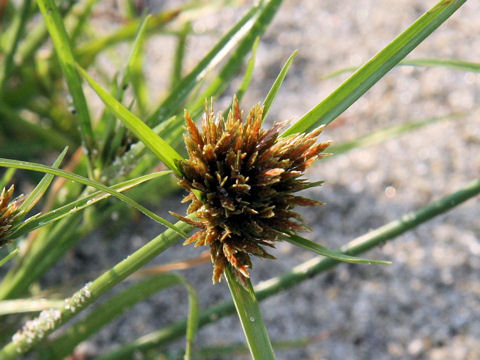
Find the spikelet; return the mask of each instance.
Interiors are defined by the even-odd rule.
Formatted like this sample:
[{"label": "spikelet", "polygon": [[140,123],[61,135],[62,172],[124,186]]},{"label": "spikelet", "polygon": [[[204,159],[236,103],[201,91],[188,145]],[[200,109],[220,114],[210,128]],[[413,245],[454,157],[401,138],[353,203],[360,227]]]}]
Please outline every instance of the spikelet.
[{"label": "spikelet", "polygon": [[319,202],[291,194],[309,186],[310,183],[300,177],[308,166],[316,159],[324,156],[323,152],[330,142],[315,143],[322,129],[318,129],[308,134],[297,134],[279,139],[279,132],[284,124],[275,124],[269,131],[261,128],[263,108],[259,105],[254,106],[244,121],[237,99],[234,99],[233,106],[225,121],[221,116],[215,117],[212,104],[206,104],[201,132],[185,111],[186,127],[185,142],[190,159],[179,162],[179,167],[182,175],[178,183],[191,193],[183,200],[191,202],[187,214],[195,213],[198,220],[191,220],[177,214],[173,215],[201,229],[186,240],[185,244],[194,243],[195,246],[209,245],[211,250],[211,260],[213,264],[213,283],[219,282],[227,264],[231,265],[241,283],[250,276],[248,270],[252,266],[250,255],[266,258],[275,258],[265,250],[264,246],[274,247],[274,243],[279,240],[282,233],[308,230],[298,213],[291,210],[297,205],[304,206],[321,205]]},{"label": "spikelet", "polygon": [[10,229],[13,225],[15,218],[19,215],[18,210],[18,206],[23,202],[23,196],[20,196],[12,200],[14,189],[13,184],[9,189],[3,188],[0,194],[0,247],[6,244],[5,236]]}]

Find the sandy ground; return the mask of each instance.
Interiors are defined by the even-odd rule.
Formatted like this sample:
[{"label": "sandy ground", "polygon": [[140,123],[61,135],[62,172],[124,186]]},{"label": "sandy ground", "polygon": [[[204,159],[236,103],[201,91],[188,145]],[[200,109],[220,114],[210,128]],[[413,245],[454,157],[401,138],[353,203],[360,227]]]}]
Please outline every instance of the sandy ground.
[{"label": "sandy ground", "polygon": [[[306,348],[277,351],[278,359],[389,359],[472,360],[480,358],[480,281],[480,213],[478,198],[366,254],[370,257],[392,260],[391,266],[343,265],[263,302],[261,306],[272,341],[313,337],[319,338]],[[368,231],[454,191],[480,174],[480,125],[478,104],[480,99],[480,75],[450,69],[400,67],[392,71],[327,129],[325,137],[341,143],[387,126],[457,113],[465,114],[460,118],[438,122],[413,133],[383,143],[318,162],[309,173],[310,179],[327,181],[323,188],[308,192],[309,197],[328,202],[322,208],[304,210],[305,220],[315,229],[307,236],[330,247],[337,247]],[[352,0],[297,1],[286,0],[259,46],[253,82],[244,100],[245,108],[263,100],[279,70],[292,51],[298,49],[298,56],[269,115],[269,120],[298,119],[338,86],[348,75],[322,81],[321,76],[338,69],[363,64],[436,2],[413,0],[394,1]],[[128,312],[81,347],[80,352],[100,353],[185,316],[187,311],[187,296],[181,287],[157,295]],[[478,62],[480,58],[480,2],[470,1],[411,54],[411,58],[430,57],[459,59]],[[125,229],[114,243],[89,238],[75,251],[74,258],[82,258],[87,264],[75,260],[67,265],[73,272],[86,265],[93,271],[106,269],[157,234],[159,227],[146,222]],[[230,8],[194,23],[194,29],[209,34],[193,37],[188,47],[186,67],[190,68],[200,59],[220,35],[244,10]],[[252,276],[253,283],[278,275],[315,255],[282,243],[275,253],[279,261],[255,261]],[[151,69],[151,91],[159,96],[168,82],[168,68],[157,65],[171,60],[174,42],[156,35],[148,44],[147,66]],[[197,346],[225,344],[244,341],[238,319],[231,317],[199,330]],[[202,306],[206,307],[230,296],[226,284],[211,286],[211,265],[204,265],[182,274],[198,288]],[[156,264],[199,255],[202,250],[178,245],[155,260]],[[178,208],[178,197],[173,197],[162,204],[162,210]],[[219,99],[217,110],[229,100]]]}]

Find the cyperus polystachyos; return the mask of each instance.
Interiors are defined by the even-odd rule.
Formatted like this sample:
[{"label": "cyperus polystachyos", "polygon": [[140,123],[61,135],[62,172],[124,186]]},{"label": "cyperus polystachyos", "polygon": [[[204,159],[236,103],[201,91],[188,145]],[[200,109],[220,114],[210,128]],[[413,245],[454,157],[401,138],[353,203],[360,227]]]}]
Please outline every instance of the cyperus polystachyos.
[{"label": "cyperus polystachyos", "polygon": [[210,245],[212,262],[214,266],[213,277],[214,284],[220,280],[226,266],[230,264],[241,282],[249,276],[248,269],[252,267],[250,254],[265,258],[275,258],[264,249],[273,246],[284,234],[308,229],[299,214],[293,211],[295,205],[306,206],[317,205],[321,203],[293,194],[309,186],[309,182],[301,177],[307,167],[311,165],[316,159],[327,155],[322,153],[331,142],[316,143],[317,138],[322,128],[306,134],[297,134],[285,137],[278,137],[283,124],[276,124],[269,130],[261,129],[263,108],[259,105],[254,106],[244,120],[237,100],[234,99],[233,106],[226,119],[213,113],[213,106],[206,105],[201,132],[196,126],[186,111],[185,113],[187,133],[184,138],[190,159],[179,162],[181,175],[178,183],[190,192],[183,201],[192,201],[186,213],[195,215],[196,219],[186,218],[178,214],[173,215],[201,229],[186,240],[185,244],[193,243],[197,246]]}]

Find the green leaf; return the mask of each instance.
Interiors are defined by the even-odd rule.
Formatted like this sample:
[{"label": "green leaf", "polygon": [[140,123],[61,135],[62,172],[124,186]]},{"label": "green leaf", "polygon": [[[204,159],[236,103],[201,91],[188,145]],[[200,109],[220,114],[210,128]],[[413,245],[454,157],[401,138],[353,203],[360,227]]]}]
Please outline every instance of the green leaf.
[{"label": "green leaf", "polygon": [[285,63],[273,84],[266,97],[263,103],[264,108],[263,113],[263,120],[265,120],[272,104],[285,78],[299,50],[295,50],[290,56]]},{"label": "green leaf", "polygon": [[416,66],[435,67],[442,67],[471,72],[480,72],[480,63],[476,62],[469,62],[460,60],[450,59],[421,58],[417,59],[406,59],[399,63],[402,65]]},{"label": "green leaf", "polygon": [[303,248],[307,250],[312,251],[320,255],[340,261],[345,262],[351,263],[370,264],[376,264],[387,265],[392,263],[390,261],[372,260],[366,259],[350,256],[345,254],[340,251],[331,250],[325,247],[314,242],[294,234],[288,234],[284,239],[292,244]]},{"label": "green leaf", "polygon": [[87,0],[76,5],[75,11],[75,16],[72,17],[75,23],[71,26],[70,39],[72,44],[75,44],[77,39],[81,34],[84,28],[86,23],[89,19],[92,12],[92,8],[99,0]]},{"label": "green leaf", "polygon": [[14,64],[14,57],[17,51],[20,39],[23,35],[25,31],[26,26],[26,22],[28,18],[30,12],[31,6],[31,0],[24,0],[21,8],[16,14],[14,19],[12,23],[13,37],[12,39],[8,39],[8,44],[9,48],[5,52],[4,56],[0,65],[0,93],[3,93],[5,90],[6,84],[12,68]]},{"label": "green leaf", "polygon": [[238,281],[230,266],[227,266],[225,274],[235,307],[243,328],[252,359],[257,360],[274,360],[275,356],[260,310],[255,294],[249,279],[246,279],[248,290],[243,287]]},{"label": "green leaf", "polygon": [[415,48],[457,10],[461,6],[467,1],[461,0],[454,1],[446,0],[442,0],[429,10],[406,30],[364,65],[325,99],[306,114],[298,121],[283,133],[282,136],[286,136],[294,133],[306,132],[323,124],[328,124],[344,111],[385,75],[390,70]]},{"label": "green leaf", "polygon": [[191,23],[188,21],[184,23],[184,24],[180,32],[177,37],[177,44],[175,52],[174,61],[171,79],[171,85],[173,89],[178,84],[182,77],[183,64],[185,55],[185,51],[187,46],[186,40],[188,35],[191,31]]},{"label": "green leaf", "polygon": [[38,299],[35,298],[31,299],[22,299],[8,300],[0,301],[0,316],[5,315],[24,313],[31,312],[38,312],[43,310],[54,309],[61,309],[64,305],[64,299],[60,300]]},{"label": "green leaf", "polygon": [[[405,59],[399,62],[397,66],[432,67],[443,67],[458,70],[470,72],[480,72],[480,63],[463,61],[462,60],[450,59],[424,58],[420,58],[416,59]],[[348,68],[341,69],[320,77],[320,80],[323,80],[335,77],[339,75],[356,71],[360,67],[346,67]]]},{"label": "green leaf", "polygon": [[[17,238],[38,228],[57,221],[65,217],[73,214],[97,203],[98,202],[111,196],[111,194],[100,191],[96,191],[89,195],[43,214],[38,214],[15,226],[9,231],[8,236],[11,238]],[[161,171],[122,182],[111,186],[111,189],[121,192],[128,190],[145,182],[172,173],[169,171]]]},{"label": "green leaf", "polygon": [[[141,111],[142,106],[147,102],[147,98],[140,99],[142,95],[136,91],[144,86],[140,84],[143,80],[142,63],[141,59],[142,55],[142,48],[149,19],[152,19],[149,14],[140,25],[126,64],[123,74],[120,78],[119,84],[117,84],[117,76],[115,76],[111,92],[115,94],[115,99],[122,103],[125,91],[129,83],[133,84],[135,94],[137,102]],[[117,120],[114,114],[107,108],[106,108],[99,124],[103,126],[104,130],[103,143],[102,149],[100,157],[103,164],[110,164],[113,160],[120,146],[125,134],[125,126],[116,127]]]},{"label": "green leaf", "polygon": [[[246,70],[241,83],[239,87],[236,92],[235,96],[240,103],[244,95],[250,84],[252,77],[255,63],[256,55],[257,50],[260,39],[258,36],[253,45],[252,50],[252,54],[250,59],[247,65]],[[233,104],[233,100],[232,104],[224,111],[223,116],[225,119],[228,115],[228,113],[231,108]]]},{"label": "green leaf", "polygon": [[0,260],[0,267],[1,267],[12,258],[16,255],[18,254],[18,249],[15,249],[7,255],[7,256]]},{"label": "green leaf", "polygon": [[[43,196],[50,184],[53,179],[54,175],[50,174],[46,174],[41,180],[30,194],[26,197],[24,202],[18,208],[19,212],[23,213],[20,217],[22,220],[27,214]],[[54,168],[59,168],[68,150],[67,146],[58,157],[55,161],[52,166]]]},{"label": "green leaf", "polygon": [[9,168],[11,169],[7,169],[3,175],[0,180],[0,191],[10,182],[14,175],[16,171],[16,169],[15,169]]},{"label": "green leaf", "polygon": [[197,99],[187,106],[189,108],[192,118],[195,118],[202,112],[204,104],[204,100],[216,96],[225,90],[231,80],[237,73],[243,63],[244,59],[251,49],[257,37],[261,37],[277,12],[283,0],[269,0],[266,4],[259,15],[254,24],[246,36],[240,43],[235,51],[216,77],[212,80],[210,84],[205,90]]},{"label": "green leaf", "polygon": [[228,54],[230,49],[243,38],[239,35],[245,29],[251,27],[251,19],[257,15],[263,7],[262,3],[252,7],[217,43],[197,65],[191,72],[178,82],[176,86],[165,100],[160,105],[156,111],[150,116],[146,122],[150,125],[156,125],[176,114],[180,106],[191,92],[202,80],[211,68],[219,62],[222,58]]},{"label": "green leaf", "polygon": [[[466,114],[456,113],[445,116],[429,118],[421,121],[412,121],[378,130],[366,135],[353,140],[337,144],[333,144],[328,147],[328,151],[332,153],[332,155],[339,155],[357,148],[369,146],[387,141],[388,140],[414,131],[437,122],[452,119],[458,119]],[[325,159],[331,158],[329,157]]]},{"label": "green leaf", "polygon": [[200,307],[197,293],[194,287],[183,278],[181,278],[182,282],[185,286],[188,292],[189,296],[189,312],[187,320],[186,345],[186,350],[184,360],[190,360],[193,349],[194,342],[198,327]]},{"label": "green leaf", "polygon": [[143,114],[145,112],[148,101],[148,93],[143,72],[143,47],[147,29],[148,29],[148,24],[152,17],[151,15],[147,15],[141,24],[138,31],[129,56],[125,73],[121,83],[121,89],[124,89],[128,83],[132,83],[138,107]]},{"label": "green leaf", "polygon": [[186,238],[187,236],[185,233],[177,228],[171,223],[147,209],[132,199],[124,195],[113,189],[93,180],[83,177],[79,175],[62,170],[53,168],[49,166],[27,162],[0,158],[0,166],[41,172],[48,173],[68,179],[78,183],[92,187],[110,194],[125,202],[150,218],[162,224],[178,233],[180,235]]},{"label": "green leaf", "polygon": [[166,142],[136,116],[120,103],[89,76],[82,68],[78,67],[79,71],[102,100],[110,109],[125,125],[129,129],[170,169],[179,175],[181,174],[175,161],[183,160],[181,156]]},{"label": "green leaf", "polygon": [[[52,39],[58,58],[72,97],[76,112],[76,117],[78,121],[83,144],[87,152],[87,158],[91,159],[95,145],[95,139],[91,124],[89,112],[85,97],[83,92],[81,79],[77,71],[75,64],[74,56],[72,52],[69,39],[63,23],[62,18],[53,0],[38,0],[37,3],[43,16],[49,33]],[[92,177],[92,170],[89,162],[87,162],[90,177]]]},{"label": "green leaf", "polygon": [[[85,67],[91,64],[97,55],[109,47],[124,41],[132,40],[136,35],[140,25],[141,21],[138,19],[130,21],[115,32],[103,37],[96,37],[92,40],[78,47],[75,52],[80,64]],[[183,8],[178,8],[180,9],[168,10],[152,15],[151,19],[147,28],[147,33],[153,33],[163,29],[166,24],[174,20],[181,12]]]},{"label": "green leaf", "polygon": [[257,50],[260,39],[258,36],[253,44],[251,51],[251,56],[249,61],[247,65],[245,73],[241,83],[236,93],[236,96],[240,102],[243,97],[250,84],[252,78],[255,62]]}]

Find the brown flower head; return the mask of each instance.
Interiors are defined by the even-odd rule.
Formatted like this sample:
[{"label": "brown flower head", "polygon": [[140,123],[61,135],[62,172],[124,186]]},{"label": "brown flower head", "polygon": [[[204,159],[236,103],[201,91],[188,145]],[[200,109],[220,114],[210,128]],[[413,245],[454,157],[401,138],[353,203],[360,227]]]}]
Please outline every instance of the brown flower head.
[{"label": "brown flower head", "polygon": [[4,237],[7,232],[12,226],[16,217],[19,216],[18,207],[23,200],[23,196],[20,196],[13,200],[12,201],[12,197],[14,190],[13,184],[9,189],[3,188],[3,189],[0,195],[0,247],[7,243]]},{"label": "brown flower head", "polygon": [[177,214],[173,215],[201,229],[185,241],[185,244],[210,245],[212,262],[214,266],[213,279],[214,284],[220,280],[227,264],[231,265],[240,280],[250,276],[247,269],[252,267],[250,255],[274,259],[263,247],[274,247],[274,242],[281,239],[282,234],[308,229],[304,224],[299,214],[291,210],[297,205],[305,206],[316,205],[321,203],[292,194],[307,187],[310,183],[300,177],[308,166],[318,158],[325,156],[321,153],[330,143],[316,143],[316,138],[323,129],[318,129],[308,134],[297,134],[279,139],[279,131],[283,125],[276,124],[269,131],[261,128],[263,108],[259,105],[253,107],[244,122],[238,101],[234,99],[233,108],[229,113],[226,121],[220,116],[215,117],[212,106],[207,105],[203,119],[202,132],[198,130],[186,111],[185,115],[187,130],[185,141],[190,159],[179,162],[179,166],[182,176],[178,183],[191,193],[183,201],[192,201],[186,213],[195,215],[198,220],[192,220]]}]

